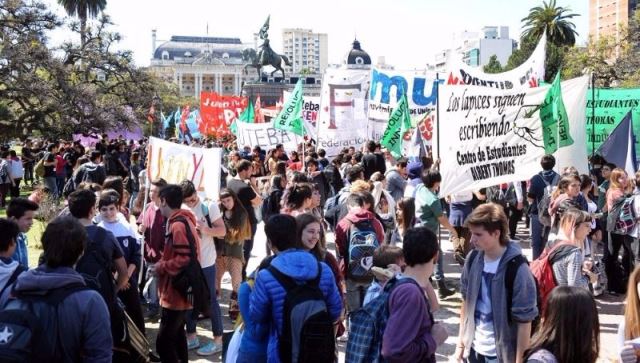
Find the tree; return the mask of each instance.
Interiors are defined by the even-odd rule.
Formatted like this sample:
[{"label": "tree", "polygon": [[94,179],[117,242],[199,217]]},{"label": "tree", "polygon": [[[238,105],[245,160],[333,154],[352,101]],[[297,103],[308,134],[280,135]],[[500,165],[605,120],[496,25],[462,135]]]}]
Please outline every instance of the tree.
[{"label": "tree", "polygon": [[85,45],[86,41],[87,23],[88,18],[96,18],[106,8],[107,0],[58,0],[58,2],[65,10],[69,16],[76,17],[80,20],[80,27],[81,45]]},{"label": "tree", "polygon": [[574,46],[578,34],[575,29],[575,25],[569,20],[580,15],[571,12],[570,8],[556,6],[556,0],[550,0],[549,2],[543,1],[543,6],[538,6],[530,9],[529,15],[521,20],[524,23],[522,39],[539,39],[546,30],[548,41],[558,46]]},{"label": "tree", "polygon": [[483,69],[485,73],[499,73],[503,72],[503,69],[500,63],[497,58],[497,55],[492,55],[489,60],[489,61],[483,68]]}]

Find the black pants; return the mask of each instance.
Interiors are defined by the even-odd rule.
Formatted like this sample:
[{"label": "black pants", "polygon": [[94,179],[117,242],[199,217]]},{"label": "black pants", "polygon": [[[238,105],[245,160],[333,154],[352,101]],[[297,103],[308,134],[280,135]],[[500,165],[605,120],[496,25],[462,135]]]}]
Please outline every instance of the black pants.
[{"label": "black pants", "polygon": [[12,199],[20,196],[20,185],[22,178],[14,178],[14,184],[12,188],[11,189],[11,195]]},{"label": "black pants", "polygon": [[[605,261],[605,269],[610,290],[620,293],[624,293],[626,290],[626,285],[625,283],[633,270],[634,255],[631,247],[632,237],[624,235],[620,235],[611,233],[609,236],[608,251],[608,255]],[[621,247],[623,251],[621,264],[619,261],[619,255]],[[619,266],[623,267],[621,271]]]},{"label": "black pants", "polygon": [[159,329],[156,342],[156,349],[163,363],[188,363],[188,358],[187,340],[185,328],[186,320],[186,311],[179,311],[163,308],[161,318]]},{"label": "black pants", "polygon": [[136,326],[144,335],[145,333],[145,329],[144,318],[141,305],[140,298],[138,292],[138,288],[137,283],[135,286],[132,284],[129,289],[118,292],[118,296],[125,306],[125,310]]},{"label": "black pants", "polygon": [[523,214],[523,210],[518,210],[516,206],[508,206],[505,208],[505,212],[508,217],[508,221],[510,234],[510,239],[515,239],[517,226],[518,222],[522,219]]}]

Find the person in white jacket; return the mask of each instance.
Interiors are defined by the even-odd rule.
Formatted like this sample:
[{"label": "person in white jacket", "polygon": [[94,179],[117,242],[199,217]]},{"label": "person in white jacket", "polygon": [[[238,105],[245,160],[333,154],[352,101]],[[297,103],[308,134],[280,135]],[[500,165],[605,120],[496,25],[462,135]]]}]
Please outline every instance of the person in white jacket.
[{"label": "person in white jacket", "polygon": [[15,198],[20,196],[20,183],[24,176],[24,169],[22,161],[17,155],[16,150],[10,150],[10,166],[9,171],[10,175],[14,182],[13,186],[11,189],[11,197]]}]

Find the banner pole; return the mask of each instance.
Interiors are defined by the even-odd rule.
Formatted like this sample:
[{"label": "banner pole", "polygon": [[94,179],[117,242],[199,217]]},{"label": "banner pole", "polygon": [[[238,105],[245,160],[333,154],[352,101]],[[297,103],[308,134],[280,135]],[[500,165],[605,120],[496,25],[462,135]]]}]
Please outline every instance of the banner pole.
[{"label": "banner pole", "polygon": [[440,157],[440,142],[439,111],[439,99],[440,101],[439,92],[439,74],[440,73],[436,72],[436,95],[437,93],[436,102],[436,136],[437,142],[436,153],[438,160]]},{"label": "banner pole", "polygon": [[592,153],[591,155],[592,159],[595,154],[595,120],[596,122],[595,113],[595,76],[596,78],[595,72],[592,72],[591,76],[592,98],[592,107],[591,105],[592,113],[592,121],[591,126],[592,130],[591,134],[592,140]]}]

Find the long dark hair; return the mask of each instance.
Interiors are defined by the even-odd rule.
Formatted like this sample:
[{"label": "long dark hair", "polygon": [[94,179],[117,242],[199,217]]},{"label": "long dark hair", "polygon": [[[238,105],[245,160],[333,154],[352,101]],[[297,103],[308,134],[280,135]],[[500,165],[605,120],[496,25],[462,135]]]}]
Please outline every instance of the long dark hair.
[{"label": "long dark hair", "polygon": [[539,349],[545,349],[552,353],[558,362],[576,362],[595,363],[599,354],[599,320],[596,304],[590,292],[586,289],[578,287],[559,286],[554,288],[548,297],[546,308],[540,328],[533,337],[530,347],[525,353],[525,360]]},{"label": "long dark hair", "polygon": [[321,221],[313,215],[308,213],[297,215],[296,220],[296,224],[297,228],[296,235],[296,248],[300,249],[304,249],[306,248],[302,242],[302,233],[304,229],[310,224],[314,223],[318,223],[320,227],[320,238],[318,242],[310,252],[320,261],[324,261],[326,250],[326,245],[324,229],[323,229]]},{"label": "long dark hair", "polygon": [[[398,203],[396,207],[396,221],[398,225],[402,225],[404,232],[413,226],[415,211],[415,202],[414,198],[408,197],[403,197]],[[398,211],[402,211],[401,218],[398,214]]]},{"label": "long dark hair", "polygon": [[312,198],[312,189],[308,183],[297,183],[287,189],[282,197],[284,209],[291,211],[297,210],[303,207],[306,199]]},{"label": "long dark hair", "polygon": [[234,205],[231,211],[231,216],[228,220],[229,227],[236,229],[240,229],[248,218],[248,214],[235,193],[231,190],[227,188],[223,188],[220,192],[219,197],[220,202],[219,204],[219,208],[223,215],[226,210],[224,206],[221,201],[225,198],[231,197],[234,201]]}]

